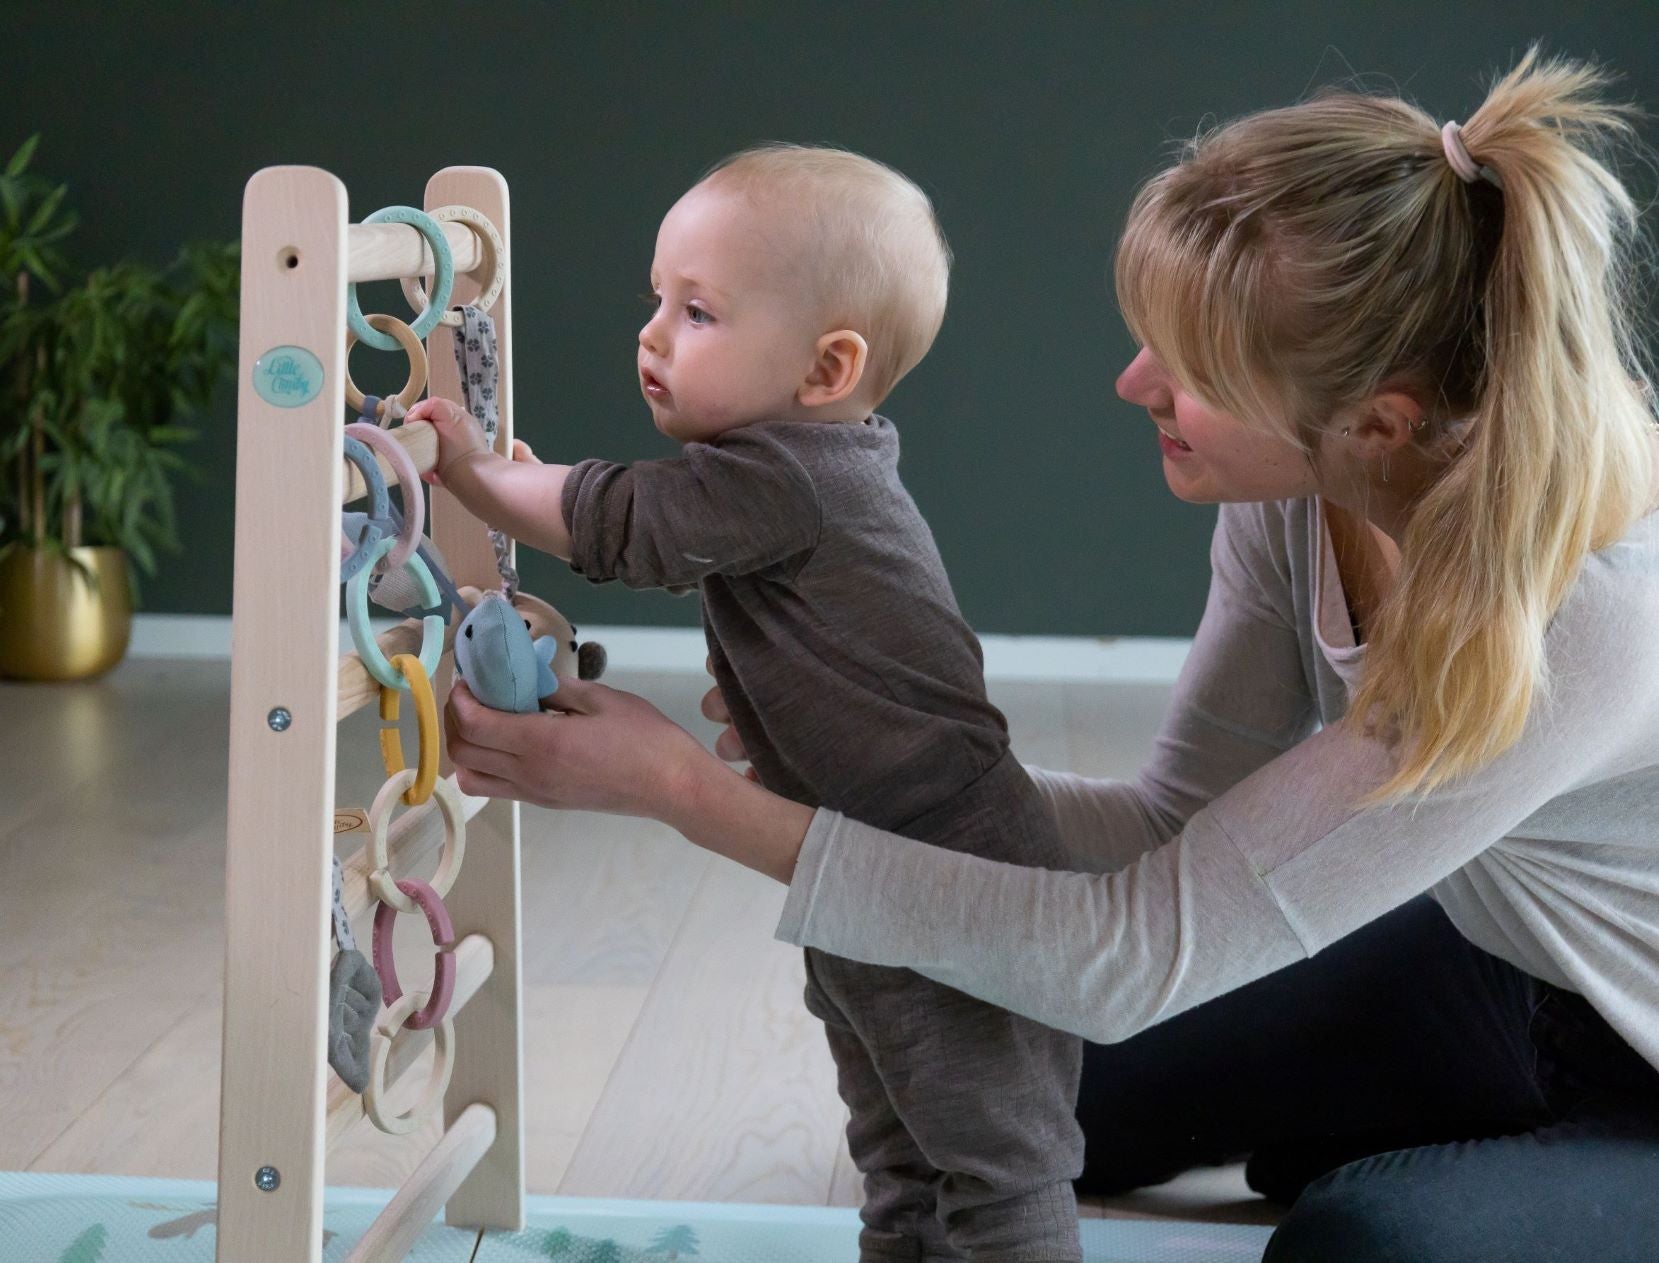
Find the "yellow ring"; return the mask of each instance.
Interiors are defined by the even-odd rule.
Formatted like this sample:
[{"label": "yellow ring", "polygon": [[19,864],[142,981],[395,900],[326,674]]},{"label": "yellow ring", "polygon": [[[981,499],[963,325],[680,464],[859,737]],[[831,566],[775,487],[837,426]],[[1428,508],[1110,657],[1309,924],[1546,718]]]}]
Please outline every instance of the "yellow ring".
[{"label": "yellow ring", "polygon": [[[410,363],[409,377],[404,387],[395,398],[407,409],[419,399],[428,379],[428,360],[423,343],[410,326],[397,318],[384,314],[373,314],[366,317],[368,324],[395,337],[408,356]],[[345,375],[345,396],[347,404],[355,411],[361,411],[366,397],[351,378],[349,367],[350,351],[357,341],[356,334],[348,330]]]},{"label": "yellow ring", "polygon": [[[424,667],[415,655],[399,654],[390,659],[393,669],[402,673],[417,709],[419,760],[415,782],[401,797],[405,804],[415,806],[426,802],[433,792],[439,766],[439,726],[434,692]],[[391,726],[381,727],[379,738],[384,768],[389,778],[405,770],[406,766],[399,727],[401,690],[380,685],[380,718]]]}]

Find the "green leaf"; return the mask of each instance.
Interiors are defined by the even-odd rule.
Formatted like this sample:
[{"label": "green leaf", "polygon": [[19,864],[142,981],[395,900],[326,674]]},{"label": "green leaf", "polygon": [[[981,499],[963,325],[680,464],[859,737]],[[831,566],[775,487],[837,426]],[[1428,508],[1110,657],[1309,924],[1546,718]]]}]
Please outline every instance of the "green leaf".
[{"label": "green leaf", "polygon": [[5,171],[6,176],[14,178],[21,176],[31,159],[38,145],[41,135],[37,132],[24,141],[8,162]]}]

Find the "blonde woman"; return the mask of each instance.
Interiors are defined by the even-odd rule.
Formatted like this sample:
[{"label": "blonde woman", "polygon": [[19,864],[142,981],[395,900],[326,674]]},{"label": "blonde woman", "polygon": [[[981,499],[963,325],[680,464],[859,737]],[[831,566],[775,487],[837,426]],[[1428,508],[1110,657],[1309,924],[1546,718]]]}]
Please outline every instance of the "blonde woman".
[{"label": "blonde woman", "polygon": [[[1630,129],[1594,68],[1527,55],[1459,128],[1394,97],[1337,93],[1244,118],[1201,137],[1139,193],[1117,254],[1117,295],[1141,350],[1117,384],[1157,424],[1168,484],[1182,500],[1220,503],[1208,604],[1150,762],[1128,783],[1037,771],[1076,871],[1030,870],[942,850],[778,797],[727,769],[642,700],[586,682],[560,686],[562,716],[491,713],[457,692],[449,740],[466,791],[649,816],[790,886],[778,937],[849,958],[903,967],[1092,1041],[1079,1113],[1089,1140],[1086,1191],[1156,1182],[1185,1167],[1248,1153],[1255,1187],[1292,1204],[1266,1255],[1272,1261],[1659,1259],[1659,595],[1659,440],[1631,323],[1636,208],[1604,156]],[[716,750],[743,757],[730,731]]]}]

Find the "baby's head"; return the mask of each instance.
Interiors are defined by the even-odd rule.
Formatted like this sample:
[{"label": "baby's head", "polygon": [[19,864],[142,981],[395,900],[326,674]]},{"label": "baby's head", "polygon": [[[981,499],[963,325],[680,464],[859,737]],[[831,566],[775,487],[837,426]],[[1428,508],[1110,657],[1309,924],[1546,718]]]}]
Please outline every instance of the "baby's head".
[{"label": "baby's head", "polygon": [[766,144],[721,161],[669,211],[659,230],[648,299],[656,309],[638,337],[640,384],[660,431],[682,441],[702,440],[759,420],[859,421],[867,416],[929,349],[943,319],[948,287],[950,255],[927,196],[907,178],[871,159],[835,149]]}]

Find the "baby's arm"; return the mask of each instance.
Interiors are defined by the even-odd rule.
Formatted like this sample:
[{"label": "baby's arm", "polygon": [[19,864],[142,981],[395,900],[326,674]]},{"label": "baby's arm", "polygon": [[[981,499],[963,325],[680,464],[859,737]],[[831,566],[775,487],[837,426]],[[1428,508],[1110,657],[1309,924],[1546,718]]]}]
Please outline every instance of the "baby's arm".
[{"label": "baby's arm", "polygon": [[524,544],[569,560],[572,544],[561,513],[561,498],[570,466],[538,463],[532,458],[508,460],[489,449],[479,423],[455,403],[443,398],[429,398],[415,405],[405,420],[431,422],[439,440],[438,479],[472,514]]}]

